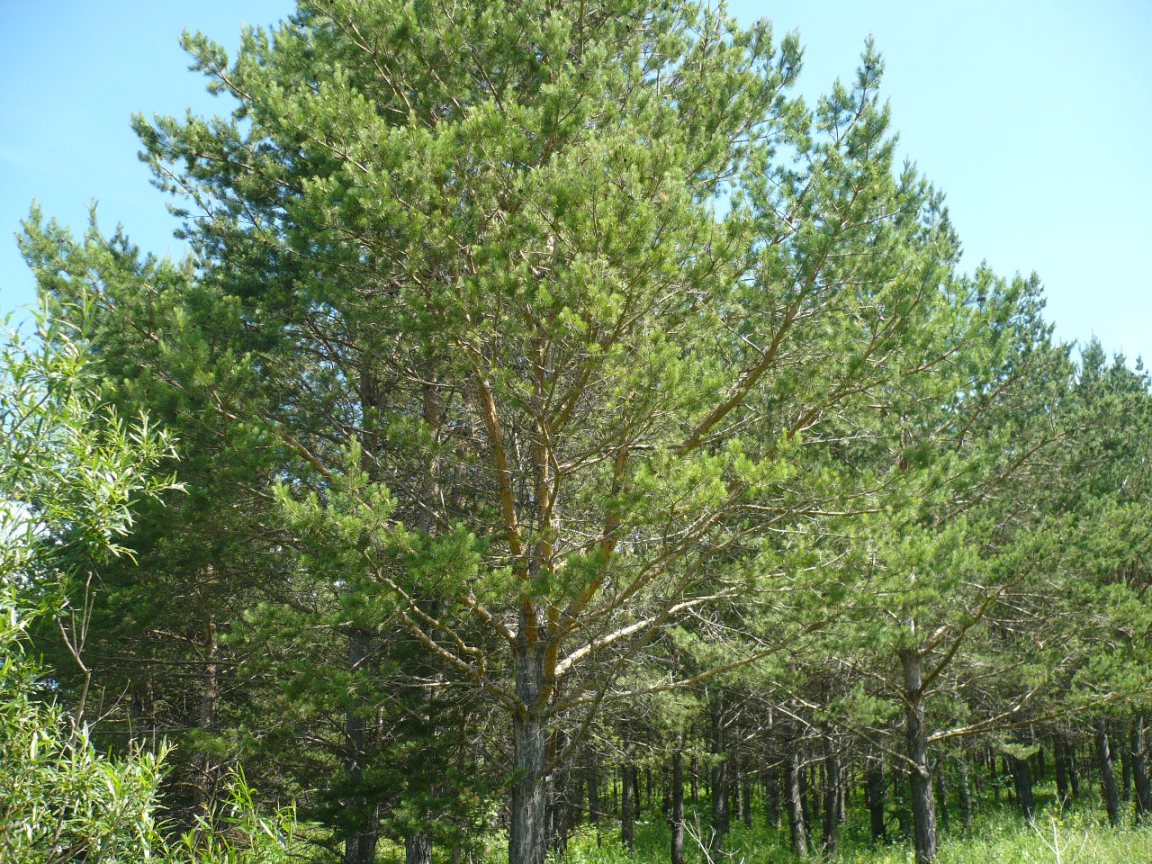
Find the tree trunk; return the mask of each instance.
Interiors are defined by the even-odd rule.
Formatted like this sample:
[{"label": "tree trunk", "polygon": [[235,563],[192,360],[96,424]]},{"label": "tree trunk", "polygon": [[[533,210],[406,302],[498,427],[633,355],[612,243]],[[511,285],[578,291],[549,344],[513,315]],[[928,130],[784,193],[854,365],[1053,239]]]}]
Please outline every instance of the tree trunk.
[{"label": "tree trunk", "polygon": [[1072,799],[1075,800],[1079,798],[1079,777],[1077,767],[1076,747],[1074,746],[1066,746],[1065,753],[1066,757],[1068,778]]},{"label": "tree trunk", "polygon": [[569,824],[573,829],[580,825],[584,818],[585,774],[574,765],[572,772],[572,782],[573,786],[569,810]]},{"label": "tree trunk", "polygon": [[1146,821],[1152,813],[1152,779],[1149,774],[1149,735],[1147,718],[1139,714],[1132,722],[1130,741],[1131,758],[1135,791],[1134,801],[1136,818],[1138,822]]},{"label": "tree trunk", "polygon": [[544,864],[547,847],[547,826],[548,726],[542,703],[546,685],[544,678],[545,654],[541,646],[519,645],[516,654],[516,690],[521,706],[515,713],[513,725],[514,769],[509,836],[509,864]]},{"label": "tree trunk", "polygon": [[779,769],[773,768],[767,774],[765,778],[765,812],[767,824],[774,830],[779,830],[781,823],[780,792],[781,780]]},{"label": "tree trunk", "polygon": [[884,764],[882,755],[875,755],[868,758],[865,769],[865,798],[869,816],[871,835],[873,839],[878,841],[886,839],[885,810],[886,786],[884,776]]},{"label": "tree trunk", "polygon": [[713,765],[711,773],[711,823],[712,831],[709,847],[714,856],[723,850],[725,836],[728,832],[730,827],[729,792],[729,760],[725,745],[725,717],[723,695],[718,693],[712,700],[711,711]]},{"label": "tree trunk", "polygon": [[973,828],[973,803],[972,799],[970,777],[967,760],[962,757],[958,761],[959,800],[965,836],[971,836]]},{"label": "tree trunk", "polygon": [[1009,763],[1018,805],[1025,818],[1030,824],[1033,820],[1035,813],[1035,805],[1032,787],[1031,767],[1028,760],[1020,758],[1014,755],[1009,755]]},{"label": "tree trunk", "polygon": [[1118,825],[1120,812],[1118,791],[1115,777],[1112,754],[1108,736],[1107,723],[1104,719],[1098,719],[1096,723],[1095,743],[1097,759],[1101,777],[1102,793],[1110,824],[1114,826]]},{"label": "tree trunk", "polygon": [[840,773],[839,760],[832,738],[826,733],[823,738],[824,801],[823,806],[823,826],[822,847],[825,854],[834,857],[838,847],[839,809],[839,785]]},{"label": "tree trunk", "polygon": [[[363,707],[358,700],[353,700],[353,704],[347,711],[345,721],[347,749],[344,761],[344,769],[353,792],[344,802],[345,807],[352,812],[354,827],[345,839],[344,864],[373,864],[378,840],[378,807],[367,799],[361,790],[368,747],[368,724]],[[369,654],[369,634],[355,628],[349,635],[349,647],[348,651],[349,669],[354,673],[361,669]]]},{"label": "tree trunk", "polygon": [[822,784],[819,777],[819,766],[814,762],[804,774],[802,781],[803,796],[805,803],[805,820],[808,830],[810,844],[815,845],[815,839],[812,835],[816,825],[821,823],[821,802]]},{"label": "tree trunk", "polygon": [[809,850],[804,810],[803,765],[797,742],[791,755],[788,776],[788,795],[789,817],[792,851],[798,858],[807,859]]},{"label": "tree trunk", "polygon": [[[206,733],[215,732],[217,725],[219,694],[218,664],[219,660],[219,642],[216,621],[211,619],[207,623],[205,634],[204,676],[200,704],[199,728]],[[196,773],[194,798],[197,811],[201,813],[209,813],[213,808],[218,767],[214,759],[208,751],[204,750],[197,755],[193,763]],[[212,572],[210,567],[208,575],[211,579]]]},{"label": "tree trunk", "polygon": [[630,854],[634,851],[634,840],[636,768],[630,761],[630,754],[626,754],[621,773],[622,786],[621,791],[621,841]]},{"label": "tree trunk", "polygon": [[753,779],[751,774],[748,770],[747,764],[743,764],[741,773],[740,784],[741,793],[740,797],[741,815],[742,821],[745,827],[749,829],[753,828],[752,798],[753,796]]},{"label": "tree trunk", "polygon": [[931,864],[937,854],[937,839],[935,809],[928,756],[927,731],[925,727],[925,700],[922,686],[921,657],[918,651],[908,649],[900,652],[904,676],[907,755],[912,764],[910,783],[914,845],[917,864]]},{"label": "tree trunk", "polygon": [[950,815],[947,802],[948,796],[946,762],[942,759],[937,763],[936,780],[936,801],[939,826],[944,831],[948,830]]},{"label": "tree trunk", "polygon": [[1071,801],[1065,751],[1066,745],[1061,735],[1057,733],[1053,738],[1053,759],[1055,768],[1058,804],[1061,810],[1065,811],[1069,808]]},{"label": "tree trunk", "polygon": [[682,752],[679,748],[672,754],[671,787],[671,812],[670,817],[671,841],[670,860],[672,864],[684,864],[684,848],[685,828],[684,805],[683,762]]},{"label": "tree trunk", "polygon": [[588,819],[590,824],[598,826],[601,810],[601,804],[599,794],[599,767],[597,755],[594,749],[589,748],[588,755],[587,781],[588,795]]},{"label": "tree trunk", "polygon": [[1114,757],[1118,751],[1121,768],[1120,798],[1122,802],[1131,800],[1132,778],[1131,752],[1129,747],[1124,746],[1126,735],[1122,722],[1117,721],[1112,724],[1112,737],[1118,742],[1118,746],[1114,748]]},{"label": "tree trunk", "polygon": [[[549,844],[551,849],[563,858],[571,830],[577,822],[579,809],[579,783],[574,780],[579,774],[575,770],[571,760],[566,760],[553,771],[549,801]],[[553,737],[552,754],[567,752],[571,739],[567,732],[561,732]]]},{"label": "tree trunk", "polygon": [[[405,864],[431,864],[432,858],[432,849],[428,835],[423,832],[416,832],[405,836]],[[369,859],[370,863],[375,859]]]}]

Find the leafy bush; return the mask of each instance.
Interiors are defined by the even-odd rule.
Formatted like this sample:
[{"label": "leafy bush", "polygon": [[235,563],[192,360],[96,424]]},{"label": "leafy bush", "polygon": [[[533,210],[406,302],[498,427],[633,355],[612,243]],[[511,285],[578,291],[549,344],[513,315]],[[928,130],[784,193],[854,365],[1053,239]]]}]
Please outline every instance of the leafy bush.
[{"label": "leafy bush", "polygon": [[257,816],[248,787],[238,778],[226,807],[174,842],[166,839],[158,800],[163,754],[138,749],[117,760],[95,750],[82,723],[59,705],[54,680],[26,652],[28,626],[38,618],[61,613],[59,586],[68,576],[65,552],[70,544],[82,545],[94,556],[123,554],[118,541],[130,529],[132,500],[173,485],[152,475],[153,467],[172,451],[168,441],[145,421],[128,426],[98,402],[88,387],[85,355],[76,342],[43,320],[35,341],[29,345],[13,334],[0,346],[0,862],[15,864],[133,864],[146,861],[161,864],[274,864],[287,860],[294,844],[291,812],[283,812],[270,820]]}]

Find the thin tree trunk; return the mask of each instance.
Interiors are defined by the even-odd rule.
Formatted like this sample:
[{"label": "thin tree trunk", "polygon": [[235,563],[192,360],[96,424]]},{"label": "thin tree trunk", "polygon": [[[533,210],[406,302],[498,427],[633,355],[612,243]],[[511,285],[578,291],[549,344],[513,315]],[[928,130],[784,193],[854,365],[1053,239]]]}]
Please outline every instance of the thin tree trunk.
[{"label": "thin tree trunk", "polygon": [[973,805],[969,770],[967,760],[961,756],[958,761],[959,800],[965,836],[971,836],[973,828]]},{"label": "thin tree trunk", "polygon": [[684,864],[684,849],[685,827],[684,806],[683,755],[679,746],[672,755],[671,786],[671,812],[670,817],[671,841],[670,858],[671,864]]},{"label": "thin tree trunk", "polygon": [[[213,733],[217,726],[219,695],[218,665],[219,659],[219,642],[216,621],[209,619],[205,633],[205,657],[203,686],[201,692],[199,726],[202,732]],[[196,772],[195,793],[196,810],[203,813],[211,812],[214,803],[216,774],[218,767],[209,752],[205,750],[198,754],[194,762]],[[209,578],[213,575],[209,566]]]},{"label": "thin tree trunk", "polygon": [[834,856],[838,848],[839,808],[839,785],[840,773],[839,760],[832,737],[826,733],[823,737],[823,756],[824,790],[822,847],[825,855]]},{"label": "thin tree trunk", "polygon": [[569,810],[569,823],[574,828],[580,825],[583,820],[585,812],[583,807],[585,792],[585,773],[574,766],[572,771],[573,777],[573,787]]},{"label": "thin tree trunk", "polygon": [[799,742],[794,742],[791,756],[788,775],[788,793],[789,817],[792,851],[798,858],[807,859],[809,851],[804,809],[803,766],[799,748]]},{"label": "thin tree trunk", "polygon": [[597,755],[595,749],[589,748],[588,755],[587,781],[588,793],[588,819],[591,825],[598,825],[601,813],[601,804],[599,794],[599,767]]},{"label": "thin tree trunk", "polygon": [[882,755],[877,754],[868,758],[865,769],[865,798],[869,816],[871,835],[873,839],[878,841],[886,839],[885,809],[886,787],[884,776],[884,764]]},{"label": "thin tree trunk", "polygon": [[773,768],[767,774],[765,778],[765,795],[766,817],[767,824],[775,830],[779,830],[781,823],[780,792],[781,781],[780,770]]},{"label": "thin tree trunk", "polygon": [[1114,748],[1114,756],[1118,750],[1121,770],[1120,797],[1121,801],[1127,801],[1131,799],[1132,780],[1131,749],[1123,745],[1127,736],[1121,721],[1117,721],[1112,724],[1112,737],[1120,745]]},{"label": "thin tree trunk", "polygon": [[1135,791],[1134,802],[1137,821],[1146,821],[1152,813],[1152,779],[1149,774],[1149,735],[1147,718],[1139,714],[1132,722],[1130,740],[1131,758]]},{"label": "thin tree trunk", "polygon": [[1107,723],[1104,719],[1098,719],[1096,723],[1096,731],[1095,735],[1096,753],[1101,779],[1102,793],[1110,824],[1114,826],[1118,825],[1120,812],[1118,791],[1114,772],[1113,757],[1108,736]]},{"label": "thin tree trunk", "polygon": [[1079,797],[1079,778],[1077,767],[1076,746],[1066,746],[1065,753],[1066,757],[1068,778],[1072,799],[1076,801]]},{"label": "thin tree trunk", "polygon": [[625,761],[621,773],[621,841],[630,854],[634,851],[635,840],[634,842],[636,769],[630,760],[630,754],[626,752]]},{"label": "thin tree trunk", "polygon": [[730,763],[725,745],[725,716],[723,694],[718,693],[712,700],[711,711],[713,765],[711,773],[711,840],[709,847],[714,856],[723,850],[725,837],[730,827],[729,792],[729,771]]},{"label": "thin tree trunk", "polygon": [[949,824],[950,814],[947,801],[948,795],[946,762],[942,759],[937,763],[936,780],[936,800],[939,825],[942,830],[947,831]]},{"label": "thin tree trunk", "polygon": [[[344,801],[346,809],[351,811],[355,826],[345,840],[344,864],[373,864],[378,840],[379,809],[376,804],[368,800],[361,791],[368,746],[368,724],[362,704],[353,704],[347,711],[345,720],[347,747],[344,763],[345,773],[354,792]],[[349,635],[349,669],[354,673],[360,669],[368,657],[370,635],[356,628]]]},{"label": "thin tree trunk", "polygon": [[908,649],[900,652],[904,676],[907,755],[912,764],[910,779],[914,845],[917,864],[930,864],[936,858],[937,848],[936,818],[928,756],[927,731],[925,725],[925,695],[922,688],[921,657],[918,651]]},{"label": "thin tree trunk", "polygon": [[1069,808],[1071,800],[1065,752],[1066,746],[1062,736],[1058,733],[1053,736],[1053,758],[1055,769],[1059,808],[1064,811]]},{"label": "thin tree trunk", "polygon": [[748,771],[748,765],[743,763],[740,779],[740,796],[741,816],[744,826],[749,829],[753,829],[752,797],[753,799],[753,778],[751,772]]},{"label": "thin tree trunk", "polygon": [[815,839],[812,835],[817,825],[821,823],[821,792],[822,786],[818,775],[819,767],[814,761],[804,774],[802,781],[802,788],[805,805],[805,819],[808,830],[810,844],[815,845]]}]

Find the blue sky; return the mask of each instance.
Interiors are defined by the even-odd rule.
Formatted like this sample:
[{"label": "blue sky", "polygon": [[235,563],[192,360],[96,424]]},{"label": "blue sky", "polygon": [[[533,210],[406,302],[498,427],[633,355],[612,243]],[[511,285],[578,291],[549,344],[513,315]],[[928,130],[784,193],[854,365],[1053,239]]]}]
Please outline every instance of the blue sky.
[{"label": "blue sky", "polygon": [[[1100,338],[1107,350],[1152,358],[1152,134],[1152,1],[1100,0],[1092,4],[1059,0],[825,2],[737,0],[729,8],[744,20],[768,16],[780,33],[798,28],[806,53],[800,91],[814,98],[836,77],[850,78],[865,38],[871,33],[887,64],[885,87],[903,152],[944,192],[970,268],[985,259],[1001,274],[1037,272],[1046,286],[1049,316],[1062,339]],[[12,239],[32,200],[77,232],[84,230],[90,201],[98,201],[101,224],[109,231],[119,221],[140,247],[158,254],[182,255],[163,196],[151,187],[128,122],[133,112],[182,114],[189,105],[200,114],[227,110],[227,105],[207,95],[176,42],[182,29],[198,29],[234,49],[242,23],[268,25],[292,11],[288,0],[109,0],[105,2],[0,0],[0,313],[32,303],[33,283]]]}]

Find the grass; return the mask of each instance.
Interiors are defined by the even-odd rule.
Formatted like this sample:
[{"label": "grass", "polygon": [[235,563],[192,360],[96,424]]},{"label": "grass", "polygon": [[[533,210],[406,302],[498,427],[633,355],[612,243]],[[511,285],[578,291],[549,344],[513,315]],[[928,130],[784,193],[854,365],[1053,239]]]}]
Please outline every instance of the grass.
[{"label": "grass", "polygon": [[[1128,823],[1116,829],[1108,826],[1101,813],[1085,808],[1061,815],[1052,807],[1041,811],[1031,826],[1010,808],[988,808],[977,818],[972,837],[942,832],[938,864],[1152,864],[1152,825],[1136,826]],[[616,825],[605,821],[600,834],[587,826],[569,842],[566,864],[668,864],[669,833],[660,819],[637,823],[635,855],[630,858],[619,843]],[[797,860],[789,849],[787,832],[734,826],[726,844],[726,853],[712,864],[794,864]],[[842,828],[840,853],[835,856],[812,855],[808,861],[842,864],[914,864],[910,840],[898,839],[886,844],[875,844],[867,836],[867,826],[850,822]],[[691,817],[685,845],[687,860],[693,864],[709,864],[709,859],[700,847],[699,838],[707,833],[707,819]]]}]

